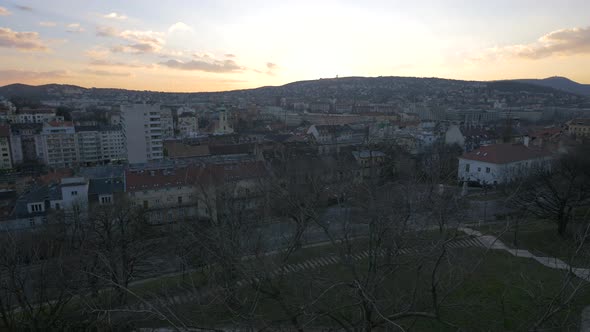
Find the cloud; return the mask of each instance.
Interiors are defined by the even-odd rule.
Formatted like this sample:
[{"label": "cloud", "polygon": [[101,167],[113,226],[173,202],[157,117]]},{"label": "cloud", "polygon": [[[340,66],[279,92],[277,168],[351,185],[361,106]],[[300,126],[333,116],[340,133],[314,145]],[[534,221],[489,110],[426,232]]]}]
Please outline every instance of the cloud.
[{"label": "cloud", "polygon": [[276,64],[271,62],[268,62],[266,63],[267,69],[272,70],[276,68],[277,66]]},{"label": "cloud", "polygon": [[126,15],[114,12],[112,12],[104,15],[101,17],[109,19],[122,20],[126,20],[128,17]]},{"label": "cloud", "polygon": [[104,76],[123,77],[127,77],[132,76],[132,74],[127,72],[116,72],[101,70],[97,70],[87,69],[82,71],[82,73],[88,74],[96,76]]},{"label": "cloud", "polygon": [[136,54],[143,53],[156,53],[162,50],[164,43],[163,34],[158,32],[149,31],[126,30],[117,34],[117,36],[130,42],[130,44],[117,45],[111,48],[111,52],[124,53],[132,53]]},{"label": "cloud", "polygon": [[99,26],[97,27],[96,28],[96,34],[97,36],[106,37],[114,37],[118,35],[120,33],[119,32],[116,28],[108,26]]},{"label": "cloud", "polygon": [[33,11],[33,8],[25,5],[15,5],[16,8],[23,11]]},{"label": "cloud", "polygon": [[46,21],[39,22],[39,25],[45,27],[54,27],[58,24],[55,22],[47,21]]},{"label": "cloud", "polygon": [[64,78],[69,76],[68,72],[64,70],[49,71],[41,72],[37,71],[17,70],[0,70],[0,79],[5,82],[9,81],[13,82],[18,81],[32,80],[45,79],[53,79]]},{"label": "cloud", "polygon": [[70,33],[80,33],[85,31],[85,29],[81,27],[82,26],[78,23],[71,23],[73,24],[68,24],[67,27],[69,29],[65,30]]},{"label": "cloud", "polygon": [[162,65],[171,68],[183,70],[194,71],[199,71],[215,73],[226,73],[239,72],[243,70],[244,68],[238,65],[235,61],[231,60],[213,60],[209,61],[201,60],[193,60],[184,62],[177,60],[167,60],[169,61],[159,63]]},{"label": "cloud", "polygon": [[182,22],[176,22],[175,24],[171,25],[168,29],[168,33],[181,32],[192,32],[194,31],[192,27]]},{"label": "cloud", "polygon": [[230,58],[234,58],[237,56],[234,54],[228,53],[223,56]]},{"label": "cloud", "polygon": [[12,14],[9,10],[3,7],[0,7],[0,16],[7,16]]},{"label": "cloud", "polygon": [[565,29],[557,30],[540,37],[537,41],[527,44],[521,44],[490,48],[486,50],[481,54],[471,59],[476,61],[481,60],[492,60],[510,57],[517,57],[529,59],[539,59],[554,56],[568,56],[582,54],[590,54],[590,27],[577,27]]},{"label": "cloud", "polygon": [[95,59],[90,62],[90,65],[95,66],[102,66],[115,67],[136,68],[148,68],[152,66],[150,65],[135,63],[129,63],[123,62],[113,61],[102,59]]},{"label": "cloud", "polygon": [[44,45],[42,41],[41,41],[37,32],[20,32],[14,31],[9,28],[0,28],[0,47],[10,48],[14,48],[23,51],[47,51],[50,49]]}]

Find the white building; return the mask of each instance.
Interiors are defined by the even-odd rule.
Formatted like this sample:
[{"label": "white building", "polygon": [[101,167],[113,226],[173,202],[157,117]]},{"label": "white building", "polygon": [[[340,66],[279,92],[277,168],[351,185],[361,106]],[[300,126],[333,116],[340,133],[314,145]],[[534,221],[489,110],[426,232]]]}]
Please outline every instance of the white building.
[{"label": "white building", "polygon": [[483,146],[465,154],[459,158],[458,175],[458,180],[463,181],[476,182],[480,184],[495,184],[508,183],[534,174],[535,172],[549,169],[552,158],[550,153],[546,151],[529,147],[527,145],[519,144],[506,143]]},{"label": "white building", "polygon": [[214,134],[219,135],[223,135],[232,134],[234,131],[232,126],[228,118],[228,112],[225,108],[221,108],[219,109],[218,110],[219,116],[219,120],[218,120],[216,129]]},{"label": "white building", "polygon": [[36,139],[37,156],[47,165],[53,167],[72,167],[78,164],[79,158],[74,125],[70,122],[49,122],[44,124],[41,134]]},{"label": "white building", "polygon": [[15,114],[14,115],[12,121],[15,123],[44,123],[53,121],[62,122],[65,120],[62,116],[57,116],[55,109],[24,109]]},{"label": "white building", "polygon": [[77,144],[79,152],[79,158],[81,163],[92,164],[125,160],[126,156],[125,143],[125,139],[120,126],[92,126],[88,127],[76,127]]},{"label": "white building", "polygon": [[179,134],[184,137],[192,137],[198,135],[198,119],[195,114],[191,113],[183,113],[178,116],[178,126]]},{"label": "white building", "polygon": [[121,106],[121,118],[123,133],[126,143],[127,159],[130,164],[143,163],[160,160],[163,158],[162,129],[160,107],[159,105],[140,104]]}]

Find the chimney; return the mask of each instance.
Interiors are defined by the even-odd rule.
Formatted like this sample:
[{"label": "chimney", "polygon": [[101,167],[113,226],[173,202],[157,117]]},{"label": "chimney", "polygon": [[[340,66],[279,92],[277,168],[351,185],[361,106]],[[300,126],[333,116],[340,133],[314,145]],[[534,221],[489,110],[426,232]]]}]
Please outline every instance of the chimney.
[{"label": "chimney", "polygon": [[529,147],[530,138],[527,134],[525,137],[524,135],[523,144],[527,147]]}]

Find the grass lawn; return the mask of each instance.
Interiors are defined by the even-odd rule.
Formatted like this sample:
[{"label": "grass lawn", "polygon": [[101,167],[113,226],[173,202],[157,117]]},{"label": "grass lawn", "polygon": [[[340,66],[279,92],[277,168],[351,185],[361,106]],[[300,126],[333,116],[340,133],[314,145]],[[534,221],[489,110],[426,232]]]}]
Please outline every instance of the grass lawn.
[{"label": "grass lawn", "polygon": [[476,228],[485,234],[489,234],[497,236],[507,245],[514,248],[526,249],[538,256],[556,257],[575,267],[590,268],[590,257],[587,252],[590,248],[590,238],[587,242],[580,254],[575,254],[578,249],[571,236],[562,237],[557,234],[556,225],[550,221],[538,220],[534,220],[516,224],[512,223],[509,227],[505,224],[484,225]]},{"label": "grass lawn", "polygon": [[[477,247],[452,250],[441,271],[441,295],[449,292],[441,308],[441,317],[455,327],[446,326],[435,320],[424,318],[411,318],[395,321],[408,329],[419,331],[461,330],[476,331],[527,330],[537,321],[553,296],[557,294],[564,279],[564,272],[547,268],[530,259],[516,258],[504,252],[494,251],[487,252]],[[351,265],[339,264],[299,273],[295,273],[260,283],[258,287],[246,286],[237,291],[233,306],[228,306],[217,298],[211,298],[201,303],[188,303],[173,307],[172,312],[187,325],[200,326],[234,326],[254,321],[258,327],[271,322],[277,325],[286,325],[289,318],[285,310],[297,311],[305,307],[298,319],[309,329],[335,326],[335,320],[317,314],[329,312],[341,318],[359,318],[358,293],[350,284],[366,281],[368,261],[364,260]],[[400,257],[399,268],[388,274],[377,284],[376,292],[372,293],[382,313],[386,315],[397,312],[410,303],[414,303],[413,310],[431,311],[430,276],[428,267],[432,260],[417,269],[415,256]],[[583,287],[573,301],[564,307],[562,311],[543,324],[543,328],[554,328],[561,331],[578,330],[579,314],[583,307],[590,303],[590,291],[583,282]],[[151,318],[140,325],[147,326],[164,326],[168,324]],[[281,295],[275,296],[278,291]]]}]

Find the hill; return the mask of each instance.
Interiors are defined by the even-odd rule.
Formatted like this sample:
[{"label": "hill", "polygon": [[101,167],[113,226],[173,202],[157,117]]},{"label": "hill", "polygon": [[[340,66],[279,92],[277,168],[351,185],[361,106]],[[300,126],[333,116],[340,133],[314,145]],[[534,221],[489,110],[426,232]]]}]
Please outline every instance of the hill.
[{"label": "hill", "polygon": [[543,79],[521,79],[515,81],[531,84],[547,87],[567,92],[586,96],[590,96],[590,84],[584,84],[578,83],[567,78],[555,76]]}]

